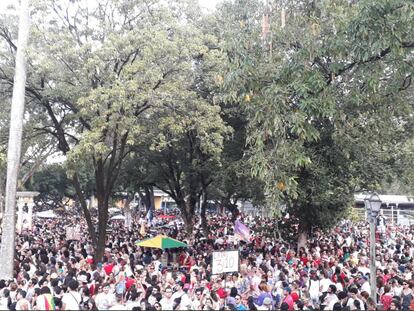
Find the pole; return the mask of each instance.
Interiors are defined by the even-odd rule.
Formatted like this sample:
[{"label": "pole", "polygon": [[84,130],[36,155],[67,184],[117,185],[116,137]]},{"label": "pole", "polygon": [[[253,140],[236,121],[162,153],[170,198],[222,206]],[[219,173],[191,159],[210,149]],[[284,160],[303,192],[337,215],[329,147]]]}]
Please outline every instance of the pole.
[{"label": "pole", "polygon": [[23,126],[23,120],[25,100],[26,68],[26,50],[29,32],[29,9],[28,0],[20,0],[20,10],[18,39],[16,57],[15,73],[13,87],[13,92],[11,110],[11,117],[7,155],[7,178],[5,196],[5,212],[3,216],[3,224],[2,237],[0,252],[1,263],[0,268],[0,279],[13,279],[16,225],[15,215],[16,213],[16,206],[17,176],[19,171],[21,152],[21,145]]},{"label": "pole", "polygon": [[375,225],[375,216],[370,213],[369,217],[370,235],[370,278],[371,292],[371,296],[374,301],[375,305],[377,305],[377,293],[376,288],[377,290],[376,277],[376,261],[375,263],[376,252]]}]

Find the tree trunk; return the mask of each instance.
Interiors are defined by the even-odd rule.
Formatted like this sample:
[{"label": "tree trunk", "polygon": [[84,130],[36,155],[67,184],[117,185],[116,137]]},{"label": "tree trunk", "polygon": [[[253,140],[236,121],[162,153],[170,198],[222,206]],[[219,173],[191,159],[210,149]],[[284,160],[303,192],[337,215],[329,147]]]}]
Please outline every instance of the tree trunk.
[{"label": "tree trunk", "polygon": [[232,221],[235,221],[240,213],[238,209],[237,204],[233,203],[232,203],[230,199],[225,199],[224,201],[223,199],[223,204],[226,210],[228,210],[232,215]]},{"label": "tree trunk", "polygon": [[106,243],[106,235],[108,218],[108,214],[109,198],[105,195],[97,194],[98,202],[98,230],[97,243],[95,247],[95,255],[94,262],[96,263],[101,262],[103,257]]},{"label": "tree trunk", "polygon": [[194,227],[194,221],[193,223],[194,217],[194,206],[191,207],[190,203],[185,201],[185,200],[181,200],[177,202],[176,202],[181,212],[181,216],[185,225],[186,229],[188,235],[192,235]]},{"label": "tree trunk", "polygon": [[300,248],[302,247],[306,247],[309,234],[309,228],[307,224],[300,220],[299,219],[298,236],[298,247],[297,251],[299,252]]},{"label": "tree trunk", "polygon": [[19,31],[18,36],[18,44],[16,56],[16,63],[11,112],[11,116],[7,157],[7,178],[5,196],[6,194],[5,205],[5,213],[3,216],[3,221],[2,240],[0,254],[2,261],[0,268],[0,279],[12,279],[14,267],[15,235],[16,190],[21,154],[21,146],[23,126],[23,121],[25,98],[26,70],[26,52],[29,30],[29,15],[28,0],[21,0],[20,5]]},{"label": "tree trunk", "polygon": [[75,173],[72,179],[72,182],[79,200],[87,223],[88,229],[89,234],[92,240],[92,244],[95,245],[97,244],[97,239],[96,234],[95,227],[92,221],[92,218],[85,199],[83,194],[81,188],[77,174]]},{"label": "tree trunk", "polygon": [[206,211],[208,203],[207,199],[207,195],[206,191],[203,191],[202,198],[201,209],[200,214],[201,220],[201,224],[205,238],[206,237],[209,235],[210,231],[208,227],[207,219],[206,215]]},{"label": "tree trunk", "polygon": [[124,207],[125,211],[125,228],[129,231],[131,230],[132,222],[132,213],[131,209],[130,204],[133,198],[128,195],[127,199],[125,199],[125,203]]}]

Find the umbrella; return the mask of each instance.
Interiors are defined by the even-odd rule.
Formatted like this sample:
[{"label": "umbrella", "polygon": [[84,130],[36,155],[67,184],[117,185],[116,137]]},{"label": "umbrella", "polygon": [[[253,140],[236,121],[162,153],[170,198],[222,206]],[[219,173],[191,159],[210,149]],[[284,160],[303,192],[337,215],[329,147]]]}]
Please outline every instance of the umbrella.
[{"label": "umbrella", "polygon": [[136,243],[137,246],[162,249],[176,248],[183,247],[187,247],[188,245],[184,243],[174,239],[168,237],[163,235],[156,235],[158,236],[152,238],[141,241]]}]

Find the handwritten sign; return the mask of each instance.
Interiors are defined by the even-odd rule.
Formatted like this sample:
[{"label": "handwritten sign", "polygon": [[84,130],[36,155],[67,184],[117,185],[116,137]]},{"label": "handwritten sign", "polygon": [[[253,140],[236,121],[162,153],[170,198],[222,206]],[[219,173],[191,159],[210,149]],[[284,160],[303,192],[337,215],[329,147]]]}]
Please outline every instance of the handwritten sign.
[{"label": "handwritten sign", "polygon": [[212,270],[212,274],[218,274],[230,272],[238,272],[239,268],[239,252],[237,251],[224,251],[220,252],[213,252]]}]

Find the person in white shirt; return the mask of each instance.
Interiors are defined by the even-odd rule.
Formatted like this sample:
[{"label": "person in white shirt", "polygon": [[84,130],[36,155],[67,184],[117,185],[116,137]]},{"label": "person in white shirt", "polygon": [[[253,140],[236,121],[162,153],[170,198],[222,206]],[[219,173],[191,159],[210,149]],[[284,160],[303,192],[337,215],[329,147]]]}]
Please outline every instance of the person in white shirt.
[{"label": "person in white shirt", "polygon": [[15,310],[31,310],[31,306],[29,302],[26,298],[26,291],[19,289],[17,292],[17,300],[15,308]]},{"label": "person in white shirt", "polygon": [[173,301],[178,298],[180,298],[186,293],[183,290],[184,285],[182,281],[178,281],[175,288],[177,290],[172,294],[171,298]]},{"label": "person in white shirt", "polygon": [[80,305],[82,301],[82,299],[81,295],[77,291],[79,284],[76,280],[72,280],[68,283],[68,287],[69,291],[63,295],[62,300],[62,310],[80,310],[79,304]]},{"label": "person in white shirt", "polygon": [[360,291],[362,292],[366,291],[364,292],[370,293],[371,289],[370,284],[368,281],[368,277],[367,276],[363,276],[362,284],[361,289]]},{"label": "person in white shirt", "polygon": [[105,284],[103,287],[103,291],[97,294],[95,298],[95,303],[98,310],[107,310],[115,303],[113,295],[109,292],[110,290],[110,286],[109,284]]},{"label": "person in white shirt", "polygon": [[[356,310],[357,310],[356,304],[359,304],[360,309],[358,310],[365,310],[363,302],[358,297],[357,299],[358,289],[354,287],[351,287],[349,290],[349,294],[350,296],[347,302],[347,305],[346,305],[351,311]],[[358,301],[358,303],[355,303],[355,301]]]},{"label": "person in white shirt", "polygon": [[124,304],[123,302],[123,298],[122,294],[116,294],[115,297],[116,297],[116,301],[114,305],[109,308],[109,310],[127,310],[127,308]]},{"label": "person in white shirt", "polygon": [[200,310],[201,308],[201,301],[203,297],[203,293],[201,289],[197,289],[195,292],[195,297],[192,301],[191,310]]},{"label": "person in white shirt", "polygon": [[161,306],[162,310],[172,310],[173,308],[174,299],[172,299],[172,290],[170,287],[166,287],[163,297],[160,301]]},{"label": "person in white shirt", "polygon": [[328,272],[326,271],[323,272],[323,277],[320,281],[320,292],[323,293],[327,292],[329,287],[332,283],[333,282],[329,279]]},{"label": "person in white shirt", "polygon": [[322,304],[325,305],[325,310],[333,310],[333,308],[334,304],[338,302],[339,300],[336,294],[337,290],[336,286],[332,284],[328,286],[328,289],[327,294]]}]

